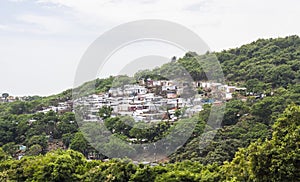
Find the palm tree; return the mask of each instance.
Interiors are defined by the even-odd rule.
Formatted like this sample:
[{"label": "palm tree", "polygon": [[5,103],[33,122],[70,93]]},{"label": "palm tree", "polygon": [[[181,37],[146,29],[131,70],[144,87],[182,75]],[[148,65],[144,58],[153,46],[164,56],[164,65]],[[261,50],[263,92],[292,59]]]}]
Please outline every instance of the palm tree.
[{"label": "palm tree", "polygon": [[7,93],[3,93],[2,96],[5,100],[6,102],[7,100],[7,99],[9,96],[9,94]]}]

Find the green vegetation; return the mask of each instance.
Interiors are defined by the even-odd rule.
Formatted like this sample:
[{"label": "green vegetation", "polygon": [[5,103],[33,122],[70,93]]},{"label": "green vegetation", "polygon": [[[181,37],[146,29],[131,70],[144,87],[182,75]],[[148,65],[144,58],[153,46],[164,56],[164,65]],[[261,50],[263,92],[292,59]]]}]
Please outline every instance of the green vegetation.
[{"label": "green vegetation", "polygon": [[290,105],[285,111],[277,120],[273,126],[273,132],[271,140],[259,140],[252,143],[249,147],[241,149],[236,153],[232,161],[219,165],[216,163],[204,165],[198,162],[185,161],[154,166],[140,164],[136,165],[127,159],[119,160],[111,160],[107,162],[97,161],[92,161],[88,162],[81,153],[70,150],[65,151],[59,150],[34,157],[24,157],[20,160],[11,159],[0,147],[0,180],[3,181],[149,181],[228,181],[299,181],[300,177],[300,151],[299,147],[300,133],[300,107],[295,105]]},{"label": "green vegetation", "polygon": [[300,38],[297,36],[289,36],[289,37],[274,39],[261,39],[236,49],[232,49],[218,53],[217,56],[222,65],[223,70],[226,78],[232,82],[244,82],[246,86],[250,91],[257,92],[268,91],[268,89],[282,87],[287,88],[289,84],[294,84],[298,82],[300,77],[299,73],[300,63],[299,61],[300,57]]},{"label": "green vegetation", "polygon": [[224,166],[224,171],[227,175],[227,179],[235,179],[239,181],[299,181],[300,177],[300,150],[299,146],[300,136],[300,106],[290,105],[285,111],[277,120],[273,126],[272,139],[263,141],[259,140],[251,144],[248,148],[239,150],[236,154],[232,162],[226,162]]},{"label": "green vegetation", "polygon": [[[236,94],[233,99],[227,102],[223,120],[220,129],[207,126],[211,105],[204,105],[204,110],[190,118],[182,118],[176,122],[160,122],[152,124],[146,124],[142,122],[135,122],[129,117],[111,117],[111,107],[104,107],[99,111],[99,115],[104,121],[104,125],[115,137],[108,141],[99,138],[99,132],[103,130],[100,125],[91,124],[83,127],[82,131],[78,131],[78,125],[75,121],[75,114],[67,111],[61,113],[54,111],[43,113],[37,112],[48,106],[55,106],[72,98],[72,90],[68,90],[56,95],[45,97],[31,96],[22,101],[0,103],[0,181],[275,181],[300,181],[299,171],[300,167],[300,87],[299,83],[300,75],[300,39],[297,35],[284,38],[270,39],[261,39],[241,47],[220,52],[200,55],[190,52],[183,57],[153,70],[140,71],[135,75],[136,79],[144,78],[163,79],[171,78],[180,72],[188,71],[193,79],[202,81],[207,79],[203,68],[210,68],[207,72],[212,73],[214,68],[208,61],[216,56],[219,60],[227,82],[233,85],[246,87],[248,92],[245,96],[246,101],[240,99],[240,95]],[[193,121],[197,123],[192,135],[185,144],[168,158],[168,163],[159,163],[155,166],[134,163],[127,159],[113,159],[106,162],[99,160],[88,161],[86,158],[91,154],[98,159],[107,158],[89,144],[84,136],[88,130],[95,139],[104,141],[103,150],[111,152],[120,157],[122,151],[134,155],[139,151],[133,147],[122,146],[118,140],[126,140],[130,138],[135,138],[137,143],[157,141],[173,130],[182,131],[188,130],[180,124]],[[96,88],[92,93],[106,92],[112,87],[120,86],[137,81],[125,76],[120,76],[117,78],[97,79],[80,86],[78,96],[90,94],[89,88]],[[205,131],[207,135],[216,132],[214,139],[208,142],[201,140]],[[10,94],[3,93],[2,96],[6,101]],[[206,90],[199,88],[198,93],[205,94]],[[184,136],[184,132],[178,132],[179,136]],[[182,111],[178,110],[176,115],[181,115]],[[21,160],[17,160],[18,156],[23,156]],[[217,79],[219,73],[214,73]]]},{"label": "green vegetation", "polygon": [[[218,73],[213,73],[217,70],[213,60],[217,59],[220,63],[226,79],[229,83],[247,87],[248,91],[258,93],[266,93],[270,94],[271,90],[281,87],[287,88],[292,85],[299,83],[300,77],[299,68],[300,70],[300,38],[296,35],[283,38],[272,39],[261,39],[246,45],[241,46],[240,48],[231,49],[220,52],[214,52],[201,55],[191,52],[186,53],[184,57],[170,63],[164,64],[162,67],[156,68],[152,71],[148,70],[138,72],[135,76],[137,78],[150,77],[153,75],[166,75],[171,78],[186,70],[194,80],[207,80],[207,74],[220,74]],[[209,75],[213,78],[218,78],[217,76]]]}]

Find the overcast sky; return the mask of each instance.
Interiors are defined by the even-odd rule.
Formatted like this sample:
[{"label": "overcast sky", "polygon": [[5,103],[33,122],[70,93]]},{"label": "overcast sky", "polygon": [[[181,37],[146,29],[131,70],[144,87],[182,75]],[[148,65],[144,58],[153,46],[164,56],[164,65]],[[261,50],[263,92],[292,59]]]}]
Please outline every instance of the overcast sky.
[{"label": "overcast sky", "polygon": [[[135,20],[146,19],[160,19],[172,21],[185,26],[198,34],[209,46],[211,50],[216,51],[236,47],[253,41],[259,38],[281,37],[300,33],[300,0],[294,0],[126,0],[6,0],[0,0],[0,53],[1,72],[0,93],[7,92],[13,95],[47,95],[57,93],[72,87],[76,69],[81,57],[92,42],[103,33],[118,25]],[[114,58],[116,65],[121,58],[136,59],[134,49],[120,51]],[[169,47],[163,49],[164,53],[156,53],[169,58],[173,55],[182,56],[184,51]],[[119,73],[112,67],[100,76]],[[139,46],[139,48],[150,46],[164,46],[155,44]]]}]

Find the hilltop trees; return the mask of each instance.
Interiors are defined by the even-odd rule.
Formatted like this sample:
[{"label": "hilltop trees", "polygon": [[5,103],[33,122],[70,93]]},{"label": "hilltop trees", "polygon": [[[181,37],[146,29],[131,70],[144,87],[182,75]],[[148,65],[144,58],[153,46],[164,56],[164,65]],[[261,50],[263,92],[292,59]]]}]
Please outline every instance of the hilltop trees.
[{"label": "hilltop trees", "polygon": [[[294,84],[299,77],[298,70],[299,70],[300,46],[300,38],[297,36],[289,36],[289,37],[274,39],[261,39],[236,49],[232,49],[216,53],[222,66],[225,75],[228,80],[238,82],[246,82],[246,87],[255,92],[264,92],[268,87],[277,88],[282,86],[286,88],[289,84]],[[256,81],[255,86],[250,80]]]},{"label": "hilltop trees", "polygon": [[[216,67],[214,59],[220,62],[226,81],[238,83],[247,87],[249,92],[260,93],[264,93],[269,90],[281,87],[287,88],[289,84],[294,84],[298,82],[300,78],[299,70],[300,66],[299,62],[300,58],[300,38],[296,35],[283,38],[271,39],[260,39],[249,44],[233,49],[225,50],[221,52],[215,52],[202,55],[198,55],[193,52],[188,52],[184,57],[170,63],[165,64],[159,68],[152,70],[139,71],[135,76],[137,78],[147,77],[150,75],[180,75],[184,69],[195,81],[206,81],[208,75],[217,79],[212,81],[218,81],[217,78],[221,78],[216,71],[220,69]],[[174,65],[182,69],[174,69]]]},{"label": "hilltop trees", "polygon": [[6,101],[9,96],[9,94],[7,93],[2,93],[2,96]]}]

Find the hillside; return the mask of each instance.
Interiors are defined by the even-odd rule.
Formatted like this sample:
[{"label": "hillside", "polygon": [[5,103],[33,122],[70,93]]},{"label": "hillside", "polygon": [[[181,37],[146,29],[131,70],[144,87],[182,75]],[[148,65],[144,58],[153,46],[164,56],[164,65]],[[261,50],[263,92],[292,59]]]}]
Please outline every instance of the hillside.
[{"label": "hillside", "polygon": [[238,82],[245,82],[247,87],[248,88],[256,90],[261,89],[260,84],[263,89],[273,88],[277,88],[281,86],[286,88],[290,84],[294,84],[299,82],[300,77],[299,67],[300,69],[300,38],[297,36],[289,36],[289,37],[273,39],[260,39],[256,41],[238,48],[220,52],[217,56],[222,65],[223,70],[227,80]]},{"label": "hillside", "polygon": [[[208,58],[215,55],[219,61],[223,70],[226,81],[246,86],[251,91],[260,92],[281,87],[287,88],[289,84],[299,83],[300,75],[299,68],[300,70],[300,40],[299,36],[296,35],[283,38],[260,39],[249,44],[244,45],[238,48],[231,49],[218,52],[207,53],[206,55],[198,55],[192,52],[187,53],[184,57],[177,60],[177,63],[185,68],[191,75],[194,80],[207,80],[203,68],[204,66],[199,64],[203,59],[205,63],[209,62]],[[169,68],[173,66],[170,62],[161,67],[151,71],[147,70],[138,72],[135,77],[137,78],[146,75],[164,75],[165,72],[172,75],[177,71]]]},{"label": "hillside", "polygon": [[[105,126],[116,136],[122,139],[134,138],[139,142],[145,139],[150,142],[155,141],[168,134],[168,130],[177,128],[182,137],[184,129],[181,124],[192,120],[196,122],[196,127],[188,141],[179,149],[168,158],[169,163],[151,167],[147,165],[135,165],[126,159],[106,162],[97,161],[89,162],[83,157],[93,157],[99,159],[107,158],[88,143],[84,137],[84,131],[79,131],[72,108],[72,90],[68,90],[56,95],[45,97],[29,97],[25,100],[0,103],[0,181],[52,181],[84,181],[102,180],[129,181],[167,181],[230,181],[300,181],[299,171],[300,167],[299,131],[300,111],[300,39],[297,35],[283,38],[269,39],[260,39],[241,47],[203,55],[198,55],[189,51],[185,56],[153,70],[145,70],[138,72],[132,79],[126,76],[112,77],[105,79],[98,79],[84,84],[77,89],[85,93],[91,85],[95,85],[95,90],[87,94],[107,92],[111,87],[137,82],[139,78],[165,79],[164,75],[172,76],[177,74],[180,70],[175,68],[179,65],[189,72],[192,78],[197,81],[208,81],[203,68],[211,68],[211,74],[215,66],[206,61],[216,56],[220,62],[225,78],[225,82],[233,85],[246,87],[248,92],[243,95],[235,92],[232,99],[227,101],[221,129],[211,128],[207,133],[217,131],[213,141],[208,142],[201,140],[204,129],[207,124],[211,108],[210,104],[203,105],[203,110],[189,118],[183,118],[176,122],[159,122],[151,125],[151,130],[136,129],[142,127],[147,128],[143,122],[136,122],[123,116],[111,117],[109,108],[101,110]],[[115,141],[109,141],[103,148],[113,152],[127,151],[133,155],[138,151],[134,147],[128,148],[121,146]],[[63,112],[54,111],[44,112],[38,112],[50,106],[58,106],[62,104],[70,103],[70,109]],[[72,149],[73,150],[49,152],[52,148]],[[208,95],[210,91],[200,88],[199,92]],[[20,160],[12,160],[20,156],[25,156]],[[203,64],[199,63],[195,60],[205,60]],[[94,129],[101,126],[89,125]],[[207,146],[203,149],[199,148],[203,144]],[[128,121],[132,124],[128,127]]]}]

